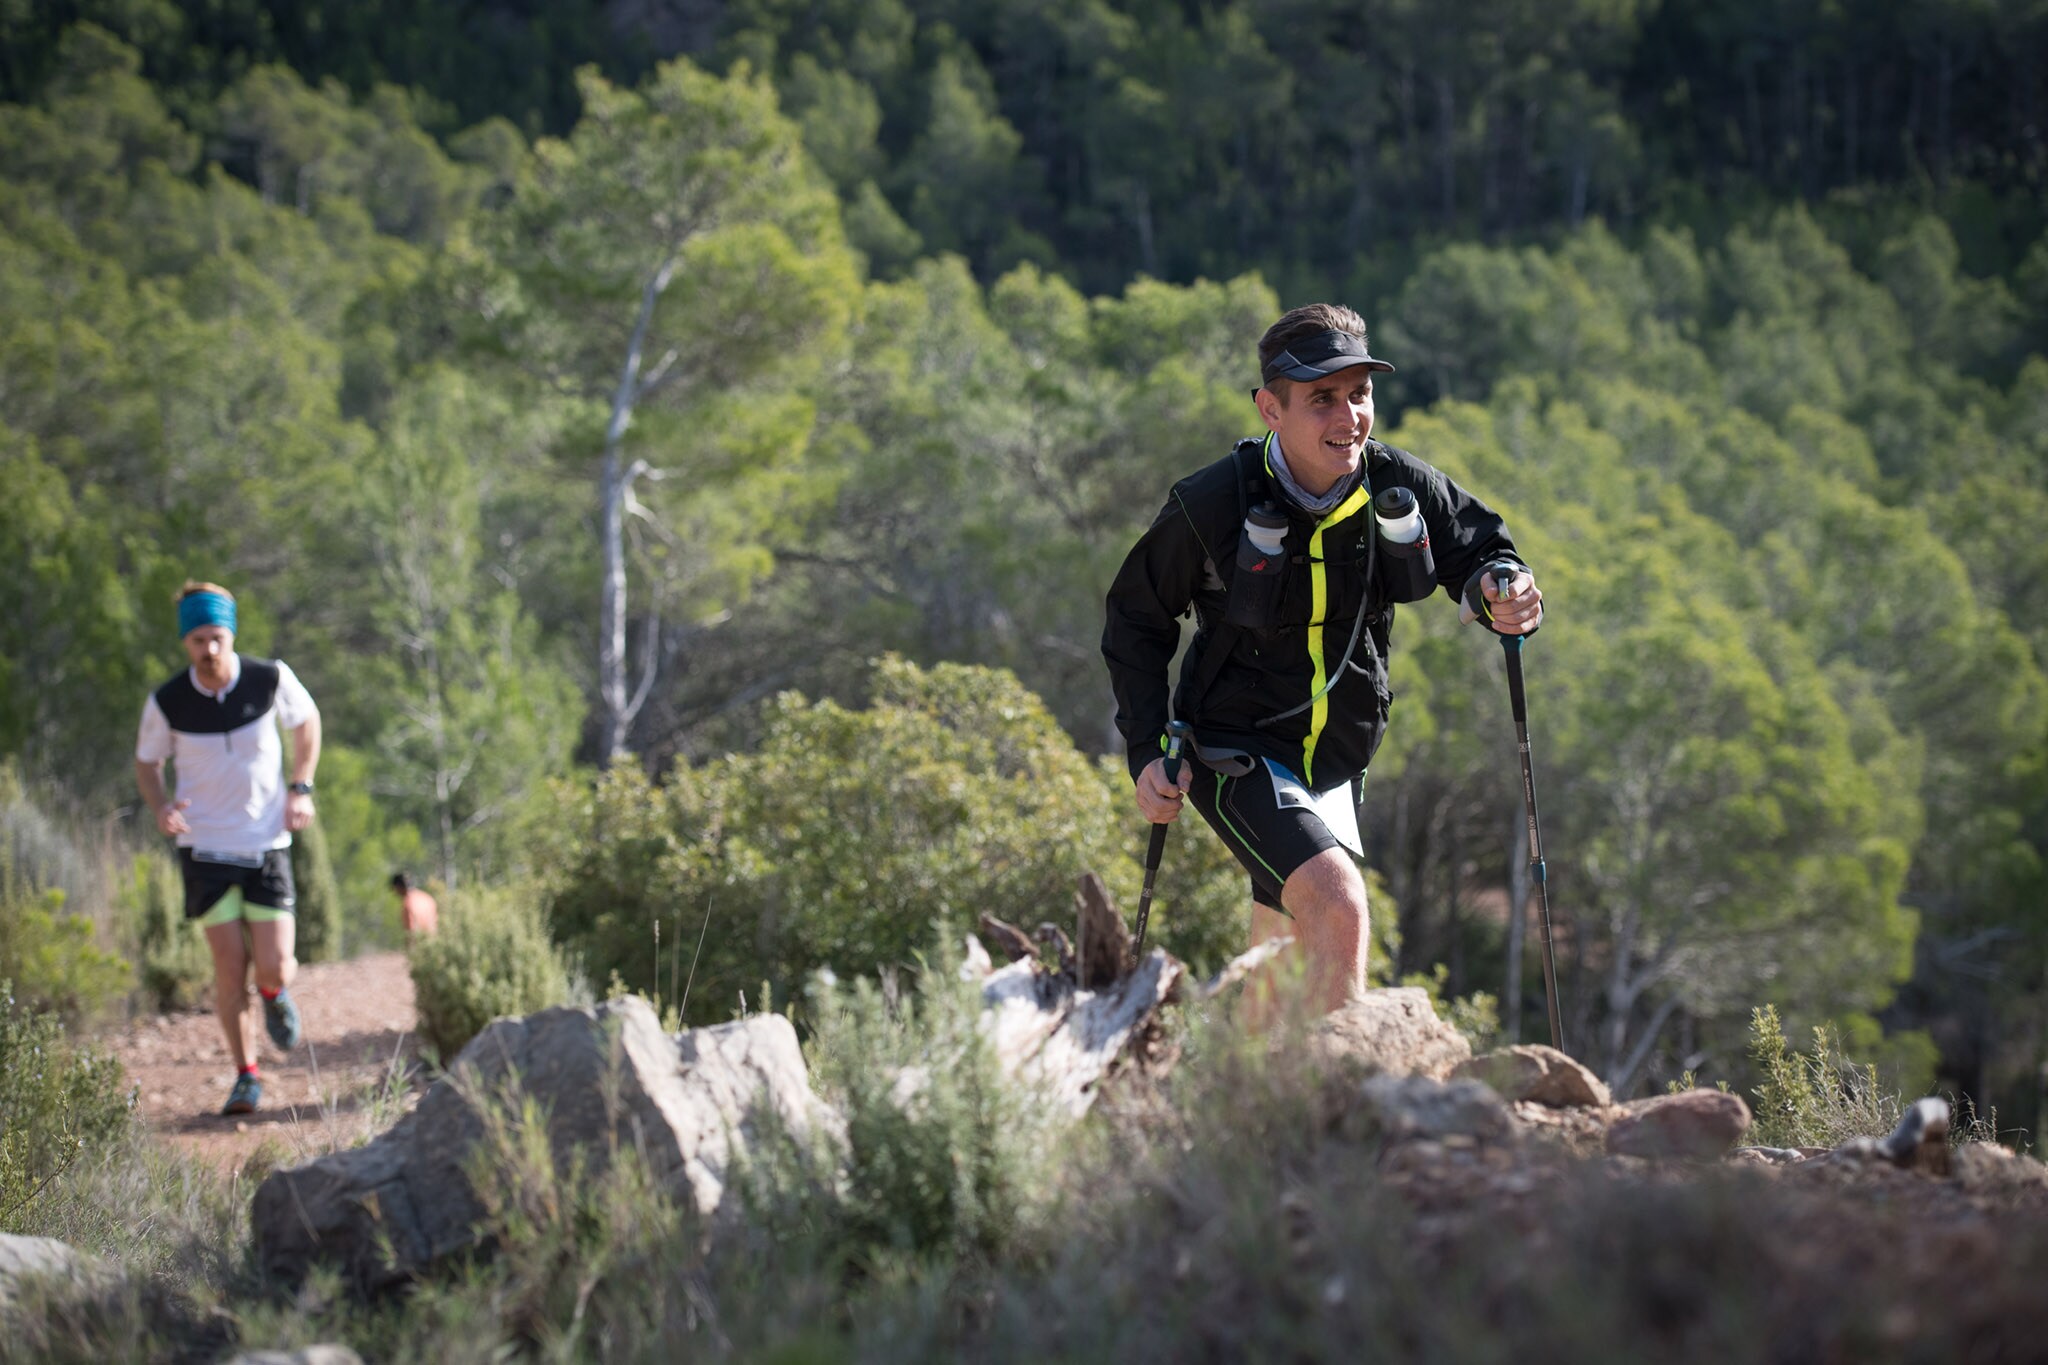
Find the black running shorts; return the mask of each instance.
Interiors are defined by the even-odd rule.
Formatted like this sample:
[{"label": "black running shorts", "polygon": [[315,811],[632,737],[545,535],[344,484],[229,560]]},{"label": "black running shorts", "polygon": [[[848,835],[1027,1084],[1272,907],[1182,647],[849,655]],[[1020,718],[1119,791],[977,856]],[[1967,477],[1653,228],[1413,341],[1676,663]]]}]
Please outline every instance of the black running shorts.
[{"label": "black running shorts", "polygon": [[1187,797],[1250,875],[1252,899],[1273,909],[1281,909],[1281,890],[1288,876],[1318,854],[1343,845],[1313,810],[1280,806],[1273,781],[1262,763],[1254,763],[1249,774],[1232,778],[1191,760],[1194,776]]},{"label": "black running shorts", "polygon": [[231,890],[240,889],[242,900],[249,906],[289,913],[295,908],[295,893],[289,849],[273,849],[259,855],[216,854],[180,847],[178,854],[185,892],[184,914],[187,920],[201,919]]}]

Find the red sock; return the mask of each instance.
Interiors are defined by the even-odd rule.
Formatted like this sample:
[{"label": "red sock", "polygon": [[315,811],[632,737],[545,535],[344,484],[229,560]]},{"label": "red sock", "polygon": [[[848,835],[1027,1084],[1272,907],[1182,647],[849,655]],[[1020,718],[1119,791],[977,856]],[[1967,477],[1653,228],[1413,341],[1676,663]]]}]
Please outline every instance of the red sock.
[{"label": "red sock", "polygon": [[247,1076],[253,1078],[259,1078],[260,1074],[258,1065],[253,1063],[238,1069],[238,1076]]},{"label": "red sock", "polygon": [[266,989],[258,987],[259,995],[264,1001],[274,1001],[281,993],[281,989],[277,990]]}]

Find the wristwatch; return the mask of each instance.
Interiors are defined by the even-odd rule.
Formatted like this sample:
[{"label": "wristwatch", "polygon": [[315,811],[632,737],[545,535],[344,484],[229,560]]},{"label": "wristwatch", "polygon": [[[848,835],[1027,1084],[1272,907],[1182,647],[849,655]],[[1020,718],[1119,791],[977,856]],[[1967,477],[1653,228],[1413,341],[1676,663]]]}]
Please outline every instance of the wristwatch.
[{"label": "wristwatch", "polygon": [[310,781],[294,781],[288,784],[288,790],[291,794],[312,796],[316,785]]}]

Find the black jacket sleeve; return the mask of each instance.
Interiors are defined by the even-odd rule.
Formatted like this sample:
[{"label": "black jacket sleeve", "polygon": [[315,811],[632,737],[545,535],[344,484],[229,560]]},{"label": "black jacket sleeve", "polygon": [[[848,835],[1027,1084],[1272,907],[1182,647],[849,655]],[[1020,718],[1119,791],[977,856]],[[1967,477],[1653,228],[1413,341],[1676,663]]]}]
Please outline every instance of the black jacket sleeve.
[{"label": "black jacket sleeve", "polygon": [[1435,467],[1429,468],[1417,495],[1428,527],[1438,583],[1453,600],[1460,600],[1467,580],[1490,560],[1505,558],[1527,566],[1515,546],[1501,517]]},{"label": "black jacket sleeve", "polygon": [[1170,496],[1152,524],[1128,554],[1107,595],[1103,647],[1116,703],[1116,724],[1125,741],[1133,781],[1161,751],[1160,742],[1169,720],[1169,667],[1179,645],[1179,619],[1188,609],[1204,574],[1205,552],[1177,496]]}]

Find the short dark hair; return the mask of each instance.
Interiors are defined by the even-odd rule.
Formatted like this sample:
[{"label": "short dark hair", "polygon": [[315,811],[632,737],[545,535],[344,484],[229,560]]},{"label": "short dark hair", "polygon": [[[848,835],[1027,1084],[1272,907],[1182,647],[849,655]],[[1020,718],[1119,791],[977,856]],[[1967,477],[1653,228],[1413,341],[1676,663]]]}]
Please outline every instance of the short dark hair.
[{"label": "short dark hair", "polygon": [[[1258,345],[1258,356],[1262,375],[1273,359],[1303,339],[1333,330],[1348,332],[1365,341],[1366,327],[1362,316],[1348,306],[1328,303],[1302,305],[1286,312],[1265,331]],[[1276,377],[1263,385],[1277,396],[1284,406],[1290,399],[1294,381]]]},{"label": "short dark hair", "polygon": [[396,871],[390,879],[390,886],[392,890],[402,893],[412,889],[412,883],[408,874],[403,871]]}]

